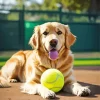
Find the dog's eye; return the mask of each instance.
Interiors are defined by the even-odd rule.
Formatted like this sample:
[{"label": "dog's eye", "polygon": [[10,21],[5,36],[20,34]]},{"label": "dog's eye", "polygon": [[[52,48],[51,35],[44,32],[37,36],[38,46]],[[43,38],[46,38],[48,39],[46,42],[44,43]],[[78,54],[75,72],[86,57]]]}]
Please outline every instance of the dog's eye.
[{"label": "dog's eye", "polygon": [[42,34],[46,35],[50,32],[46,32],[46,31]]},{"label": "dog's eye", "polygon": [[58,36],[59,35],[63,33],[60,31],[57,32]]}]

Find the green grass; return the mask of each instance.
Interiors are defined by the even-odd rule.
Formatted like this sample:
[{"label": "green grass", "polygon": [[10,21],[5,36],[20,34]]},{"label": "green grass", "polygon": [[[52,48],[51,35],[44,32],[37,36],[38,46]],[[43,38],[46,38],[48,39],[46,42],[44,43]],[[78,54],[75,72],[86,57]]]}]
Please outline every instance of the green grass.
[{"label": "green grass", "polygon": [[2,67],[5,63],[6,62],[0,62],[0,67]]},{"label": "green grass", "polygon": [[[75,59],[74,62],[74,66],[100,66],[100,58],[96,58],[98,59],[95,58],[91,59],[92,58],[88,59],[87,58],[85,59],[79,58],[81,59]],[[0,58],[0,67],[2,67],[9,58],[7,57],[3,58]]]},{"label": "green grass", "polygon": [[6,61],[11,57],[2,57],[1,55],[0,60],[0,62],[5,61]]},{"label": "green grass", "polygon": [[100,64],[100,60],[75,60],[74,63],[75,66],[99,66]]}]

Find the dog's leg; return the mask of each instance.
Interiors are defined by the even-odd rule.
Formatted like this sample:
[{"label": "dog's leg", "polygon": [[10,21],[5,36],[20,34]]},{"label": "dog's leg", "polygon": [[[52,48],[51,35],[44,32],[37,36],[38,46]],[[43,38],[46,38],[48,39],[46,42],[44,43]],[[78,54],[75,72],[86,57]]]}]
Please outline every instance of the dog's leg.
[{"label": "dog's leg", "polygon": [[38,94],[42,96],[44,98],[55,98],[55,93],[47,88],[43,86],[40,84],[38,84],[33,81],[34,82],[26,83],[21,86],[22,92],[30,94]]},{"label": "dog's leg", "polygon": [[[3,67],[1,71],[1,77],[4,77],[0,79],[0,83],[1,84],[0,87],[7,87],[7,85],[9,85],[9,82],[17,82],[16,77],[17,77],[17,70],[16,71],[17,63],[18,62],[16,58],[12,58]],[[6,85],[4,85],[5,83]],[[14,61],[12,62],[12,61]],[[8,86],[9,87],[9,86]]]},{"label": "dog's leg", "polygon": [[[18,52],[11,57],[2,68],[1,70],[1,74],[0,77],[4,77],[0,79],[0,87],[4,87],[4,84],[6,84],[5,87],[8,87],[6,85],[8,84],[6,83],[13,82],[17,82],[19,71],[20,73],[20,70],[25,62],[25,56],[23,52],[21,51]],[[4,81],[5,79],[5,83]]]},{"label": "dog's leg", "polygon": [[13,58],[9,59],[9,60],[2,69],[2,76],[6,78],[8,81],[9,82],[17,82],[18,73],[19,69],[18,67],[20,67],[19,62],[20,61],[16,58]]},{"label": "dog's leg", "polygon": [[72,76],[73,77],[72,75],[68,83],[66,81],[66,85],[65,83],[63,90],[66,92],[71,93],[78,96],[88,96],[90,93],[91,92],[89,88],[87,87],[89,86],[84,86],[86,87],[82,86],[74,80],[71,80]]},{"label": "dog's leg", "polygon": [[11,87],[9,83],[4,77],[0,76],[0,88],[5,88],[8,87],[6,88]]}]

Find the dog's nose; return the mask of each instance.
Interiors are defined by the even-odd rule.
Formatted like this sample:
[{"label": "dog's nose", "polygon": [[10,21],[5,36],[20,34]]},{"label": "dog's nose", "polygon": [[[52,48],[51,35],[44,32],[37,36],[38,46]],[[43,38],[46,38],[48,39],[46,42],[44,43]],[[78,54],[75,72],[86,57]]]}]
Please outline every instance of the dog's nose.
[{"label": "dog's nose", "polygon": [[56,46],[58,42],[58,40],[54,39],[53,38],[50,42],[50,44],[52,47],[56,47]]}]

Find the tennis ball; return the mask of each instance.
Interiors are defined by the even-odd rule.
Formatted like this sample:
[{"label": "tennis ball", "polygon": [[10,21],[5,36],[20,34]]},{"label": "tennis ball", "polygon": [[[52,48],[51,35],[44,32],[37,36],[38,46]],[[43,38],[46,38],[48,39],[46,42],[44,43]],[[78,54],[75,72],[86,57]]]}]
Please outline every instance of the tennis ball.
[{"label": "tennis ball", "polygon": [[64,84],[64,76],[63,75],[59,70],[55,69],[49,69],[47,70],[42,74],[41,79],[42,80],[40,80],[42,85],[55,92],[58,92],[63,88]]}]

